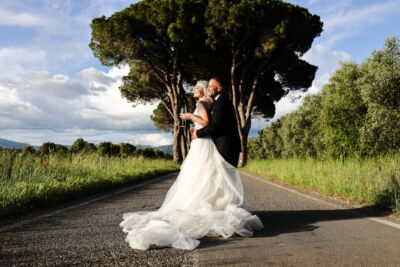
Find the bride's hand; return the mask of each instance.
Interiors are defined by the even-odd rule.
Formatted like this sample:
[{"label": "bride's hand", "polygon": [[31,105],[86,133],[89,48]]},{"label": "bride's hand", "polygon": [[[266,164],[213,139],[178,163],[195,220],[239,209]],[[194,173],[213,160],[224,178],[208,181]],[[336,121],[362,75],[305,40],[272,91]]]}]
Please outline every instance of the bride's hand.
[{"label": "bride's hand", "polygon": [[181,119],[187,120],[191,120],[193,115],[191,114],[193,113],[181,113],[180,116]]},{"label": "bride's hand", "polygon": [[193,128],[191,128],[190,131],[192,139],[193,140],[198,138],[197,134],[197,130]]}]

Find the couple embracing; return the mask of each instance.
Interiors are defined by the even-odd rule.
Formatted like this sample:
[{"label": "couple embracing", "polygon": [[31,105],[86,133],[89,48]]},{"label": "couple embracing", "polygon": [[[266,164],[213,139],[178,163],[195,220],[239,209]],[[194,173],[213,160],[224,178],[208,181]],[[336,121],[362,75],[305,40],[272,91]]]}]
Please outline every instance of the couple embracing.
[{"label": "couple embracing", "polygon": [[243,187],[237,168],[240,149],[240,142],[234,108],[229,98],[224,91],[221,78],[215,77],[208,81],[199,81],[194,88],[194,97],[198,99],[195,112],[180,114],[181,119],[193,120],[195,127],[190,129],[192,140],[189,152],[181,167],[180,173],[168,192],[160,208],[154,211],[141,211],[124,214],[120,225],[127,234],[126,240],[132,248],[146,250],[152,245],[163,247],[167,246],[182,249],[192,250],[200,244],[199,238],[207,236],[228,238],[234,234],[249,237],[253,235],[253,230],[262,229],[263,225],[259,218],[243,208]]}]

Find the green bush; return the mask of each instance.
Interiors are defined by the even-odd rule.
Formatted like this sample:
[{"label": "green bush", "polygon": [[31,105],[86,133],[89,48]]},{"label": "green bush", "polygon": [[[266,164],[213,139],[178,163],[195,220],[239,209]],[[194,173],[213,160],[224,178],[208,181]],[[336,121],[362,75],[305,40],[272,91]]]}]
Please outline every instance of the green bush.
[{"label": "green bush", "polygon": [[250,160],[243,170],[298,186],[309,188],[334,196],[341,196],[356,202],[369,205],[374,204],[393,210],[400,210],[400,154],[389,156],[382,156],[364,159],[348,159],[345,161],[334,159],[327,159],[321,160],[313,158],[302,159],[298,158],[282,159],[254,160]]},{"label": "green bush", "polygon": [[0,217],[19,213],[27,210],[52,206],[93,193],[104,191],[145,178],[169,172],[178,170],[179,166],[172,161],[159,159],[147,159],[143,157],[105,157],[95,153],[82,153],[62,155],[58,153],[42,155],[28,154],[15,150],[0,150]]},{"label": "green bush", "polygon": [[352,63],[342,63],[319,94],[305,97],[302,106],[297,110],[284,116],[261,131],[257,137],[250,138],[248,145],[250,158],[306,158],[310,157],[343,159],[355,157],[360,158],[390,154],[395,154],[400,151],[400,41],[396,38],[388,38],[383,49],[373,52],[371,57],[360,64]]}]

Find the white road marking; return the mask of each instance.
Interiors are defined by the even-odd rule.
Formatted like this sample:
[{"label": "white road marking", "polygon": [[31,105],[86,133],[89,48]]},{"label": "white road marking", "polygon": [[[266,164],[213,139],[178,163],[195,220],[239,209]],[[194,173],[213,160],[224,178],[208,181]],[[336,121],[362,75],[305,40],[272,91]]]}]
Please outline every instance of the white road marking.
[{"label": "white road marking", "polygon": [[[300,192],[296,190],[291,189],[274,182],[246,172],[242,171],[239,172],[245,176],[246,176],[261,182],[277,187],[283,190],[288,191],[290,192],[312,200],[335,208],[344,210],[348,209],[346,208],[341,206],[321,199],[316,198]],[[393,227],[397,229],[400,229],[400,224],[389,221],[384,219],[373,217],[364,217],[367,219],[383,224]],[[362,213],[355,211],[351,211],[347,210],[349,212],[360,215]]]},{"label": "white road marking", "polygon": [[52,211],[47,213],[41,214],[32,218],[26,219],[24,219],[18,222],[9,224],[4,226],[0,227],[0,232],[4,232],[11,229],[42,219],[51,216],[73,209],[80,207],[93,202],[113,196],[147,184],[163,179],[169,176],[175,175],[174,173],[171,173],[164,175],[157,178],[153,178],[147,181],[142,182],[122,189],[111,193],[105,194],[95,198],[73,205],[63,208]]}]

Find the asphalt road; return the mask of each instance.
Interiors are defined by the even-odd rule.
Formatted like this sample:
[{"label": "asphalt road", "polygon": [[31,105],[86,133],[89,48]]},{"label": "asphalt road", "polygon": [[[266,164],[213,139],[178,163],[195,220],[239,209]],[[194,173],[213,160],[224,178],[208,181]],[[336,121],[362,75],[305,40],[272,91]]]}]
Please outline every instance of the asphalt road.
[{"label": "asphalt road", "polygon": [[266,228],[258,232],[251,238],[235,236],[227,239],[219,238],[203,238],[198,248],[193,251],[189,251],[166,248],[151,249],[146,251],[132,250],[124,240],[125,236],[119,226],[123,213],[142,210],[153,210],[158,208],[162,202],[168,189],[174,181],[176,173],[145,184],[126,188],[119,191],[82,200],[48,212],[26,216],[24,220],[0,222],[0,266],[24,265],[41,266],[82,266],[87,265],[110,266],[297,266],[400,266],[400,222],[393,217],[370,218],[363,208],[350,207],[341,202],[313,193],[291,187],[284,186],[241,173],[245,191],[245,198],[249,208],[259,216]]}]

